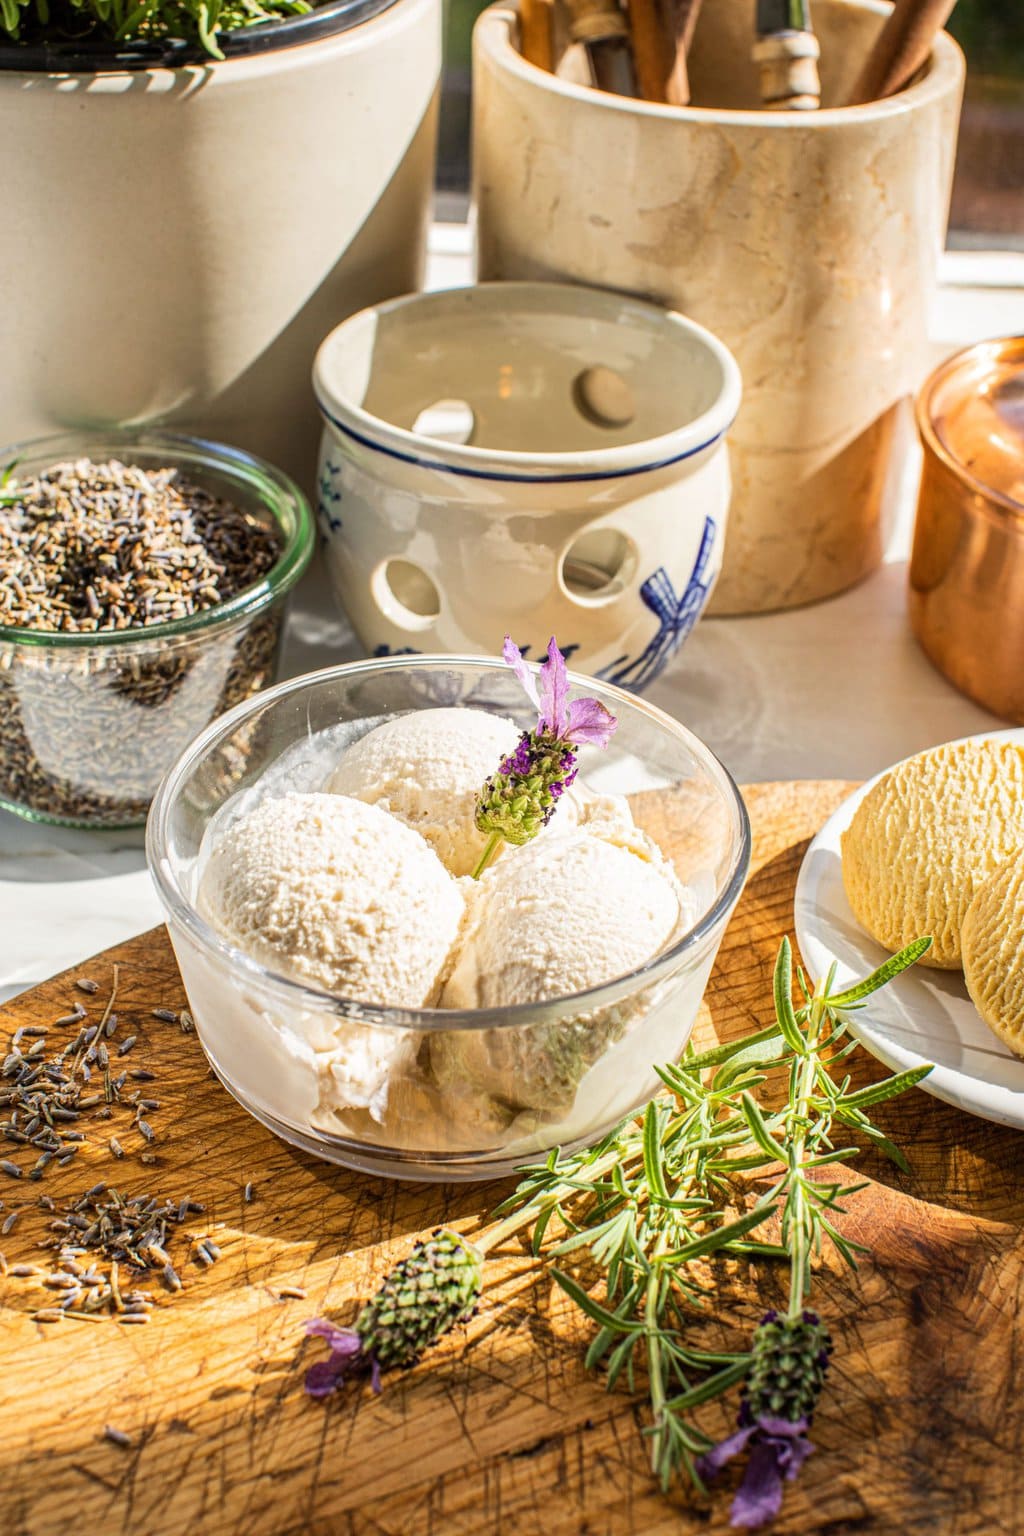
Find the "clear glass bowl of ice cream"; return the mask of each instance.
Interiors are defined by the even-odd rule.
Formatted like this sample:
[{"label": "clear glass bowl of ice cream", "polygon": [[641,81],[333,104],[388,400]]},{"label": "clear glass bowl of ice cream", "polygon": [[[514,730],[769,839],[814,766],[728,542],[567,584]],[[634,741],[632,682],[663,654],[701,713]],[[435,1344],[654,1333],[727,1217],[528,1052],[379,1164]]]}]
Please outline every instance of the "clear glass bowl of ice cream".
[{"label": "clear glass bowl of ice cream", "polygon": [[281,684],[230,711],[198,736],[165,779],[153,803],[146,836],[150,863],[203,1048],[223,1085],[252,1114],[291,1144],[361,1171],[410,1179],[458,1180],[499,1176],[552,1149],[586,1145],[610,1130],[658,1091],[657,1065],[678,1059],[687,1044],[726,925],[742,888],[750,858],[749,820],[735,783],[707,747],[667,714],[616,687],[569,673],[572,696],[597,697],[619,724],[607,750],[581,749],[579,776],[540,835],[519,848],[506,844],[479,880],[470,877],[485,842],[473,819],[481,784],[538,718],[513,674],[500,660],[415,655],[344,665]]}]

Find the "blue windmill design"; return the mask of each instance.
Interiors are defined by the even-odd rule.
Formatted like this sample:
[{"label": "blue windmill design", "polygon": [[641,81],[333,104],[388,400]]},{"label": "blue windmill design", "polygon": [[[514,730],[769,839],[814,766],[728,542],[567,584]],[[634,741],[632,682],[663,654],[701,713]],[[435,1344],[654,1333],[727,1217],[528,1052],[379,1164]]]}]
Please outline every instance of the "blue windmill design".
[{"label": "blue windmill design", "polygon": [[623,655],[599,673],[599,677],[639,692],[653,682],[691,631],[703,607],[709,587],[708,571],[716,535],[714,519],[706,516],[698,554],[689,580],[681,596],[677,595],[667,571],[660,566],[640,587],[640,598],[658,619],[658,630],[641,655],[631,662]]}]

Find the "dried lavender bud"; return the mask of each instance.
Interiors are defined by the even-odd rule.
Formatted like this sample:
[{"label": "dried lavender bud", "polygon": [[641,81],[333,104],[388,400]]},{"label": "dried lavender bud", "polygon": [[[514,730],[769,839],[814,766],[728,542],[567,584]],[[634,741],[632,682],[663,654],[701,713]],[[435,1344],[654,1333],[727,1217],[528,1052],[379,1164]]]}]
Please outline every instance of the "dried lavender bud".
[{"label": "dried lavender bud", "polygon": [[198,634],[188,644],[158,638],[154,626],[190,620],[254,587],[275,565],[284,547],[277,527],[189,481],[177,469],[80,460],[19,480],[12,467],[0,476],[0,624],[91,639],[96,633],[149,630],[154,637],[136,646],[11,646],[0,667],[0,797],[44,816],[96,825],[121,825],[144,819],[154,789],[185,734],[266,684],[270,677],[280,624],[279,612],[251,616],[236,645],[214,662],[214,649]]},{"label": "dried lavender bud", "polygon": [[[76,633],[126,629],[187,617],[213,607],[255,582],[274,564],[280,552],[279,534],[236,506],[215,497],[189,481],[175,468],[146,468],[117,462],[97,463],[85,459],[63,463],[25,481],[9,480],[0,507],[0,563],[9,577],[0,589],[0,622],[25,628]],[[87,978],[75,982],[85,992],[96,992],[96,985]]]}]

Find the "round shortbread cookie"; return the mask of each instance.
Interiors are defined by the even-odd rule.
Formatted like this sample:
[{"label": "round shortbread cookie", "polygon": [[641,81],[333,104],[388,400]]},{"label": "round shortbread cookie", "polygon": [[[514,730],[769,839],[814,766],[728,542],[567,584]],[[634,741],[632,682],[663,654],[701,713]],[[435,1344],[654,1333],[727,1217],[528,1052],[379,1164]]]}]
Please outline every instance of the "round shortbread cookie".
[{"label": "round shortbread cookie", "polygon": [[964,970],[968,991],[982,1019],[1005,1044],[1018,1055],[1024,1055],[1024,847],[1004,863],[977,891],[965,917],[961,932]]},{"label": "round shortbread cookie", "polygon": [[965,915],[977,890],[1024,841],[1024,748],[1005,742],[964,742],[945,745],[919,754],[887,772],[863,799],[842,839],[842,874],[847,895],[857,920],[881,943],[894,952],[920,936],[931,935],[934,941],[922,963],[950,970],[961,966],[960,932]]}]

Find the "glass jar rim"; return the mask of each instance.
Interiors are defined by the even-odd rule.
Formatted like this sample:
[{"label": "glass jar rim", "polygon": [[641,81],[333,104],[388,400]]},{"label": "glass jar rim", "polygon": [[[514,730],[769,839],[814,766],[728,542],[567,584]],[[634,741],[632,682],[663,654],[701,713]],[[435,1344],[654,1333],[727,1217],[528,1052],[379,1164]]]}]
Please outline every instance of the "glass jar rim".
[{"label": "glass jar rim", "polygon": [[[82,456],[94,450],[107,453],[133,449],[166,454],[174,464],[200,466],[219,472],[254,491],[272,513],[285,542],[276,561],[263,578],[226,601],[187,617],[117,630],[67,632],[0,624],[0,644],[72,651],[105,647],[132,646],[186,638],[249,618],[289,591],[302,575],[312,555],[314,539],[313,516],[306,496],[290,477],[265,460],[247,451],[188,434],[113,428],[109,431],[69,432],[28,439],[0,448],[0,465],[50,458],[53,465],[72,455]],[[289,531],[284,527],[279,509],[289,502],[294,512],[294,527]]]},{"label": "glass jar rim", "polygon": [[684,956],[701,953],[738,900],[748,873],[752,843],[749,816],[739,789],[728,770],[700,738],[659,708],[613,684],[569,671],[570,687],[600,698],[606,705],[633,708],[676,736],[713,780],[735,816],[731,865],[706,911],[672,945],[626,973],[591,988],[538,1002],[473,1009],[399,1008],[353,1000],[277,973],[222,937],[203,917],[183,890],[166,857],[166,824],[181,782],[217,739],[225,737],[257,709],[321,681],[386,671],[414,671],[430,667],[470,665],[506,676],[509,668],[498,658],[470,655],[421,654],[413,656],[376,658],[332,666],[282,682],[234,707],[199,734],[165,776],[151,805],[146,832],[146,852],[150,873],[163,906],[205,953],[225,962],[285,1001],[315,1008],[371,1026],[415,1030],[425,1035],[437,1032],[520,1027],[563,1019],[569,1005],[575,1014],[613,1005],[677,970]]}]

